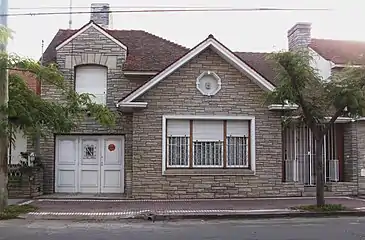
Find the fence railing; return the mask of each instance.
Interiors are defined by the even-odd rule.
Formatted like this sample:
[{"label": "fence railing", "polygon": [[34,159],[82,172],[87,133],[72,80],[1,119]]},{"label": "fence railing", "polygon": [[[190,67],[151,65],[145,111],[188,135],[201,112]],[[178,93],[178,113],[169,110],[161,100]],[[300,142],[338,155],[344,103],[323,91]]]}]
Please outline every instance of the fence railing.
[{"label": "fence railing", "polygon": [[[285,160],[285,180],[288,182],[297,182],[301,183],[305,185],[315,185],[316,176],[315,171],[315,165],[314,158],[310,157],[302,157],[298,156],[298,158],[293,160],[289,159]],[[327,159],[324,164],[325,180],[327,182],[339,182],[339,160],[335,159]]]}]

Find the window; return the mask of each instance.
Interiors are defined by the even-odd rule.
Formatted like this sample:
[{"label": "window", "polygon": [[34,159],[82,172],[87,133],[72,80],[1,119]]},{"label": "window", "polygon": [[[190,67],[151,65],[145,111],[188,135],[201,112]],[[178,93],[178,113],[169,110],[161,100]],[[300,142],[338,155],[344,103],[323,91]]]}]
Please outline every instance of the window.
[{"label": "window", "polygon": [[107,77],[107,68],[103,66],[93,65],[83,65],[81,66],[77,66],[75,70],[76,70],[75,79],[75,91],[78,93],[86,93],[94,95],[92,100],[96,103],[101,104],[106,104]]},{"label": "window", "polygon": [[166,168],[250,168],[250,120],[198,120],[178,119],[167,119],[166,124]]}]

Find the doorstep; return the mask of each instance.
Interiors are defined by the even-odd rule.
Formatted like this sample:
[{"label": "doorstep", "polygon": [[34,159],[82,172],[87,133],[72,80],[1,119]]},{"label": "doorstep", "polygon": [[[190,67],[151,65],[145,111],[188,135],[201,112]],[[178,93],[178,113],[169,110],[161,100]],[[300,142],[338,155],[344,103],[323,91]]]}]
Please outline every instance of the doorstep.
[{"label": "doorstep", "polygon": [[102,199],[100,200],[107,199],[128,199],[126,194],[119,194],[121,193],[115,194],[84,194],[74,193],[76,194],[68,193],[70,194],[64,193],[55,193],[53,194],[43,195],[36,198],[34,199]]}]

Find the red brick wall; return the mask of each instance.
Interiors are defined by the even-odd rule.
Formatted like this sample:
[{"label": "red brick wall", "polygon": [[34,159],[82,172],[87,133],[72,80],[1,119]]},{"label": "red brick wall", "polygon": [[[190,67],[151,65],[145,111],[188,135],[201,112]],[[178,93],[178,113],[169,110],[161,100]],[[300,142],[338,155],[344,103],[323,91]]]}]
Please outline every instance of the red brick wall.
[{"label": "red brick wall", "polygon": [[23,77],[26,81],[29,87],[32,89],[39,95],[41,91],[40,90],[40,83],[32,73],[22,71],[12,70],[11,69],[10,73],[15,73]]}]

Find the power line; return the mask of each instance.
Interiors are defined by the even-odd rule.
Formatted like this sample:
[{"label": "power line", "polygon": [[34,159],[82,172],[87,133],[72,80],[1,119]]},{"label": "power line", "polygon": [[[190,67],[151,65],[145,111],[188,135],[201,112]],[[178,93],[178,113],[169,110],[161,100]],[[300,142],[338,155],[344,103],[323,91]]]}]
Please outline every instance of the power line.
[{"label": "power line", "polygon": [[[170,8],[172,9],[145,9],[123,10],[101,11],[98,13],[155,13],[178,12],[244,12],[267,11],[331,11],[334,9],[324,8],[208,8],[202,9],[204,8],[195,9],[191,8],[181,9],[176,9]],[[93,12],[89,11],[71,11],[59,12],[53,11],[55,12],[38,12],[18,13],[0,14],[0,17],[7,16],[11,17],[14,16],[35,16],[54,15],[85,14],[89,14]]]},{"label": "power line", "polygon": [[[217,7],[196,6],[112,6],[113,9],[220,9],[225,8],[223,9],[234,8],[232,7],[221,7],[223,6]],[[46,6],[44,7],[18,7],[8,8],[11,10],[34,10],[53,9],[69,9],[69,7],[67,6]],[[90,9],[90,6],[86,7],[87,6],[73,6],[74,9]],[[316,8],[312,8],[312,10],[316,10]]]},{"label": "power line", "polygon": [[[177,9],[175,8],[185,9],[189,8],[190,9],[199,9],[203,8],[204,9],[208,7],[200,6],[191,7],[183,6],[137,6],[114,6],[111,8],[116,9]],[[52,9],[69,9],[69,7],[65,6],[48,6],[46,7],[18,7],[8,8],[11,10],[33,10]],[[73,8],[78,9],[90,9],[90,6],[86,7],[84,6],[73,6]],[[219,8],[223,8],[221,7],[216,7]]]}]

